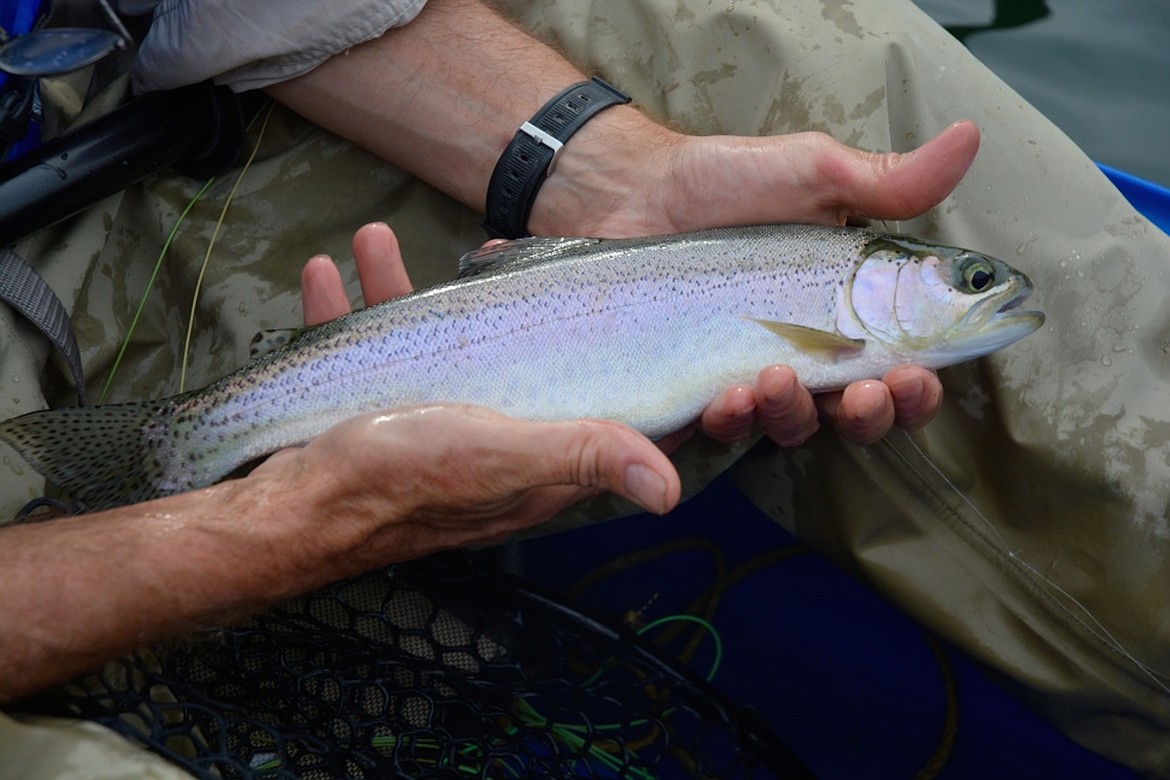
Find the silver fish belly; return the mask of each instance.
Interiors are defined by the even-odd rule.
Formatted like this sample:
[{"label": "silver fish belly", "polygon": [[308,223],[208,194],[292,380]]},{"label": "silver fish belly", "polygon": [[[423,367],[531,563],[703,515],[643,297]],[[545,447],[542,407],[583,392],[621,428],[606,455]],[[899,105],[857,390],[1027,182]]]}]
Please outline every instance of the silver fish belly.
[{"label": "silver fish belly", "polygon": [[[937,357],[921,361],[884,331],[905,327],[902,323],[872,328],[873,310],[850,302],[855,279],[863,279],[867,289],[900,283],[898,273],[958,273],[928,265],[943,254],[925,243],[880,244],[883,256],[858,273],[883,237],[863,229],[807,226],[760,226],[631,240],[525,239],[466,257],[471,276],[369,308],[309,330],[293,342],[204,389],[156,402],[38,412],[0,424],[0,437],[11,443],[39,470],[92,508],[135,501],[210,484],[244,463],[283,447],[305,442],[344,419],[365,411],[422,403],[459,402],[477,404],[529,420],[604,418],[628,424],[653,438],[677,429],[694,419],[723,387],[749,381],[765,366],[787,363],[814,390],[839,387],[907,362],[940,363]],[[83,449],[58,431],[94,429],[102,430]],[[1023,277],[1005,266],[999,275]]]}]

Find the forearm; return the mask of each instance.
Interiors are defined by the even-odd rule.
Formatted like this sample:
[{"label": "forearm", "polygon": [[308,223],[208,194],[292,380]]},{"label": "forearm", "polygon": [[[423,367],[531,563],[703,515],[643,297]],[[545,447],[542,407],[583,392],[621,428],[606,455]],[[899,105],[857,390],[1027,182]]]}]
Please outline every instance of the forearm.
[{"label": "forearm", "polygon": [[237,622],[270,604],[329,580],[334,573],[326,566],[307,571],[295,549],[288,549],[285,539],[314,539],[308,525],[319,522],[311,490],[279,490],[269,481],[246,479],[199,491],[96,514],[0,529],[0,571],[4,571],[5,595],[0,604],[0,703],[72,678],[126,652],[163,640]]},{"label": "forearm", "polygon": [[[491,170],[519,126],[556,93],[587,76],[555,50],[539,42],[479,0],[432,0],[412,23],[337,56],[305,76],[269,88],[270,93],[299,113],[415,174],[472,208],[482,211]],[[616,210],[618,199],[629,197],[634,170],[645,165],[646,156],[661,153],[677,137],[629,106],[609,108],[587,123],[566,146],[558,162],[557,174],[549,178],[537,199],[529,226],[535,232],[563,232],[564,215],[578,215],[587,208],[600,213],[608,196]]]}]

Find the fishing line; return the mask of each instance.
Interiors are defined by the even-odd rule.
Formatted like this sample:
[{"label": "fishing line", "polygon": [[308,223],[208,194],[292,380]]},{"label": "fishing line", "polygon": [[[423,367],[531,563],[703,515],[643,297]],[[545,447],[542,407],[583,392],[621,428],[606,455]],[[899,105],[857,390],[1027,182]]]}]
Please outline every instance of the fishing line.
[{"label": "fishing line", "polygon": [[161,249],[135,312],[97,400],[98,405],[102,403],[110,390],[114,376],[120,365],[122,359],[129,347],[133,335],[143,313],[151,292],[159,274],[165,257],[180,227],[191,210],[215,181],[215,176],[206,181],[194,196],[190,199],[172,227]]},{"label": "fishing line", "polygon": [[265,135],[265,132],[275,104],[270,101],[251,152],[241,169],[233,185],[227,195],[207,247],[192,296],[192,301],[182,353],[179,388],[179,392],[184,392],[195,318],[203,283],[220,230],[226,218],[226,214],[243,179],[249,170],[258,152]]},{"label": "fishing line", "polygon": [[[711,575],[712,583],[705,589],[683,610],[687,613],[697,615],[709,621],[713,620],[718,602],[726,588],[727,564],[721,547],[712,540],[704,537],[685,537],[671,540],[649,548],[633,551],[614,558],[590,572],[567,588],[565,592],[569,598],[580,598],[592,587],[621,572],[679,553],[706,553],[714,570]],[[702,639],[702,632],[698,633],[677,656],[680,661],[689,662]],[[660,637],[661,642],[671,642],[685,629],[678,625],[675,630],[669,630]]]},{"label": "fishing line", "polygon": [[[120,346],[99,396],[97,403],[101,404],[107,396],[112,384],[114,376],[129,346],[170,247],[190,212],[203,197],[216,180],[214,176],[206,180],[180,213],[170,231],[157,257],[150,277],[140,299],[139,304]],[[245,129],[249,131],[258,117],[253,117]],[[250,165],[255,155],[255,149],[246,164]],[[269,103],[268,114],[271,114],[273,104]],[[185,345],[184,357],[189,346]],[[265,115],[265,127],[268,120]],[[223,213],[219,219],[222,223]]]},{"label": "fishing line", "polygon": [[703,628],[712,638],[715,646],[714,655],[711,666],[706,676],[708,682],[713,680],[721,664],[723,656],[723,642],[719,633],[711,622],[695,615],[683,614],[662,617],[650,622],[635,633],[640,636],[662,625],[674,622],[687,622],[697,624]]},{"label": "fishing line", "polygon": [[[1062,596],[1088,619],[1088,624],[1056,599],[1052,599],[1052,603],[1059,607],[1067,616],[1114,651],[1130,662],[1164,692],[1170,695],[1170,688],[1160,674],[1142,662],[1123,645],[1088,608],[1066,590],[1022,558],[1019,551],[1011,549],[1003,535],[995,527],[990,520],[947,476],[925,453],[907,432],[902,431],[901,435],[910,446],[946,485],[957,496],[982,520],[998,540],[1008,560],[1020,570],[1025,578],[1030,578],[1039,583],[1042,589],[1046,586]],[[924,477],[911,463],[905,461],[907,466],[925,483]]]},{"label": "fishing line", "polygon": [[[749,577],[800,556],[811,554],[812,549],[802,543],[768,550],[728,570],[721,548],[710,539],[699,537],[676,539],[615,558],[591,571],[568,588],[580,599],[589,590],[617,574],[677,553],[709,552],[716,570],[712,581],[688,607],[693,613],[700,610],[711,619],[726,593]],[[959,728],[959,700],[956,680],[950,662],[938,641],[928,634],[924,634],[924,640],[932,653],[942,681],[945,711],[936,745],[929,758],[914,776],[914,780],[932,780],[947,766],[952,755]],[[711,622],[695,615],[684,614],[664,617],[650,622],[637,631],[639,635],[655,627],[672,622],[686,622],[698,624],[711,633],[717,644],[717,657],[706,679],[711,682],[722,661],[722,639]],[[684,650],[675,657],[688,664],[703,636],[700,631]],[[604,668],[594,674],[588,682],[596,682],[604,673]],[[633,613],[640,616],[645,606]],[[658,598],[656,592],[650,602]]]},{"label": "fishing line", "polygon": [[[623,724],[583,724],[559,723],[552,726],[551,731],[560,739],[577,750],[585,749],[589,756],[615,770],[623,768],[617,756],[609,753],[601,742],[587,742],[582,735],[594,731],[618,731],[623,728]],[[641,636],[664,625],[683,622],[697,624],[712,637],[715,647],[713,660],[705,679],[711,682],[721,666],[723,654],[723,641],[718,631],[711,622],[695,615],[678,614],[661,617],[640,628],[635,635]],[[516,704],[517,714],[533,720],[527,725],[549,726],[547,721],[526,699],[519,699]],[[595,684],[604,677],[606,666],[602,665],[582,686],[587,689]],[[649,780],[653,775],[635,767],[627,767],[635,776]],[[652,725],[653,721],[646,719],[638,719],[630,722],[630,726]],[[668,718],[677,708],[669,707],[662,712],[662,718]],[[638,745],[630,745],[625,749],[636,756]],[[615,744],[615,749],[621,748]]]},{"label": "fishing line", "polygon": [[958,732],[959,708],[957,684],[952,666],[942,645],[931,635],[925,633],[924,637],[938,666],[944,687],[945,713],[941,732],[935,749],[929,759],[914,776],[912,780],[932,780],[947,766],[951,757]]}]

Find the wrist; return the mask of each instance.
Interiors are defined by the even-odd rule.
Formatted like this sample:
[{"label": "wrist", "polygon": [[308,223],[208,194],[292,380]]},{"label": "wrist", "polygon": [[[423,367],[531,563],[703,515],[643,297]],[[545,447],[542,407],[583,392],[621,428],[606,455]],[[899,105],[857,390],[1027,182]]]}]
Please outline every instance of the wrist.
[{"label": "wrist", "polygon": [[267,594],[282,598],[292,597],[364,571],[358,559],[364,543],[369,535],[371,508],[362,501],[364,492],[350,484],[353,470],[323,466],[306,446],[277,453],[239,482],[242,486],[248,483],[247,492],[255,496],[259,505],[257,534],[273,560],[266,563],[275,574],[275,590]]},{"label": "wrist", "polygon": [[518,238],[530,235],[528,224],[531,209],[536,197],[547,178],[553,174],[558,157],[572,136],[599,113],[618,105],[628,104],[631,98],[597,76],[588,81],[577,82],[559,92],[517,130],[496,163],[488,185],[484,227],[493,238]]},{"label": "wrist", "polygon": [[616,106],[596,116],[576,133],[561,151],[556,168],[537,194],[528,222],[529,231],[536,235],[583,235],[613,237],[656,234],[672,230],[666,211],[673,160],[686,138],[658,124],[633,106]]}]

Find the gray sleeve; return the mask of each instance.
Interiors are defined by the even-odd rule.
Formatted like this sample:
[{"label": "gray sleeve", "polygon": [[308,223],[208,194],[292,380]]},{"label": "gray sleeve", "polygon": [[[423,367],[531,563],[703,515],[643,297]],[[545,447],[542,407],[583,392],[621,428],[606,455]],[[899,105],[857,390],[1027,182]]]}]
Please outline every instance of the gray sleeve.
[{"label": "gray sleeve", "polygon": [[365,41],[377,38],[389,29],[409,23],[419,12],[427,0],[162,0],[155,5],[153,22],[139,49],[132,70],[132,82],[136,93],[170,89],[211,79],[238,92],[267,86],[307,73],[333,55]]}]

